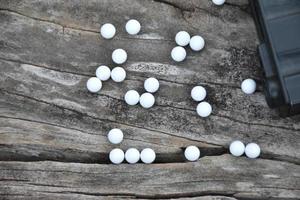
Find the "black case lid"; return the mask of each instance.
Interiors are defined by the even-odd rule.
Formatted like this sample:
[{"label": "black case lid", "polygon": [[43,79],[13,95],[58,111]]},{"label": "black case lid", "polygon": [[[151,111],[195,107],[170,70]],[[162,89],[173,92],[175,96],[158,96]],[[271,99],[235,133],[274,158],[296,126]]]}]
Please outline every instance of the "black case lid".
[{"label": "black case lid", "polygon": [[[260,55],[264,69],[267,81],[271,81],[270,85],[277,85],[274,90],[281,90],[273,96],[275,104],[269,103],[269,105],[274,107],[283,104],[288,104],[293,110],[293,106],[299,107],[300,101],[300,0],[257,0],[254,4],[255,15],[260,34],[260,38],[262,43],[259,48]],[[277,94],[281,97],[276,97]]]}]

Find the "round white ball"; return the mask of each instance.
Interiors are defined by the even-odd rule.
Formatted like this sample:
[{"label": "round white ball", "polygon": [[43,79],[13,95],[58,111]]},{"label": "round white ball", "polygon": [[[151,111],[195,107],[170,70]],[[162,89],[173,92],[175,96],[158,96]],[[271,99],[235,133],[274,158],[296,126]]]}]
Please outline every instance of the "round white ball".
[{"label": "round white ball", "polygon": [[206,89],[204,87],[200,86],[195,86],[191,91],[191,97],[196,101],[201,101],[205,99],[207,92],[206,94]]},{"label": "round white ball", "polygon": [[194,146],[189,146],[185,149],[184,154],[185,158],[189,161],[195,161],[199,159],[200,155],[200,151],[198,147]]},{"label": "round white ball", "polygon": [[140,98],[140,96],[138,92],[134,90],[130,90],[128,91],[127,91],[124,97],[125,101],[128,105],[135,105],[139,102]]},{"label": "round white ball", "polygon": [[130,148],[126,151],[125,155],[125,159],[128,163],[133,164],[138,162],[140,158],[140,152],[135,148]]},{"label": "round white ball", "polygon": [[246,145],[245,149],[245,153],[247,157],[251,158],[255,158],[259,157],[261,151],[259,146],[255,143],[250,143]]},{"label": "round white ball", "polygon": [[171,56],[174,61],[179,62],[183,61],[186,57],[186,51],[183,47],[179,46],[175,47],[174,47],[171,52]]},{"label": "round white ball", "polygon": [[149,164],[153,162],[154,162],[155,158],[156,158],[156,154],[155,154],[154,150],[153,150],[149,148],[146,148],[142,150],[140,155],[142,162],[147,163],[145,164]]},{"label": "round white ball", "polygon": [[207,102],[202,102],[198,104],[197,107],[197,114],[202,117],[207,117],[211,114],[212,110],[212,109],[211,105]]},{"label": "round white ball", "polygon": [[90,92],[95,93],[101,90],[102,86],[102,84],[101,80],[96,77],[92,77],[90,78],[89,78],[86,84],[87,88]]},{"label": "round white ball", "polygon": [[194,35],[191,39],[189,44],[190,44],[191,49],[195,51],[199,51],[203,49],[205,44],[205,42],[203,38],[201,36],[197,35],[195,37]]},{"label": "round white ball", "polygon": [[230,153],[234,156],[240,156],[244,154],[245,150],[245,146],[241,141],[235,140],[237,141],[233,141],[230,145],[229,149]]},{"label": "round white ball", "polygon": [[102,25],[100,29],[100,32],[103,38],[108,39],[109,39],[113,38],[116,32],[116,28],[114,27],[115,26],[109,23],[105,23],[107,24]]},{"label": "round white ball", "polygon": [[175,39],[176,43],[180,46],[185,46],[189,44],[190,40],[190,36],[188,32],[184,31],[180,31],[176,34]]},{"label": "round white ball", "polygon": [[109,67],[102,65],[103,66],[99,66],[96,70],[96,74],[97,78],[98,78],[102,81],[105,81],[109,79],[111,74],[111,69],[110,71]]},{"label": "round white ball", "polygon": [[124,153],[121,149],[117,148],[113,149],[111,152],[110,150],[109,157],[110,161],[115,164],[119,164],[123,162],[124,158]]},{"label": "round white ball", "polygon": [[130,19],[132,20],[129,20],[126,24],[125,28],[128,34],[133,35],[134,35],[138,34],[141,28],[141,27],[140,23],[136,20],[134,19]]},{"label": "round white ball", "polygon": [[150,108],[154,105],[155,101],[155,100],[154,96],[150,93],[143,93],[140,97],[140,101],[139,99],[140,105],[144,108]]},{"label": "round white ball", "polygon": [[225,2],[225,0],[212,0],[212,1],[214,4],[219,6],[224,4]]},{"label": "round white ball", "polygon": [[147,79],[146,79],[144,83],[144,87],[146,91],[152,93],[156,92],[159,88],[159,81],[155,78],[151,77]]},{"label": "round white ball", "polygon": [[121,82],[125,80],[126,76],[126,71],[121,67],[115,67],[111,72],[111,77],[113,81],[117,82]]},{"label": "round white ball", "polygon": [[114,128],[115,129],[111,129],[108,134],[108,137],[107,135],[109,142],[110,140],[110,143],[114,144],[118,144],[122,142],[123,138],[123,133],[120,129]]},{"label": "round white ball", "polygon": [[242,91],[246,94],[253,94],[255,92],[256,88],[256,82],[252,79],[246,79],[242,82],[241,87]]},{"label": "round white ball", "polygon": [[114,63],[118,64],[122,64],[126,62],[127,58],[127,54],[125,50],[123,49],[115,49],[112,54],[112,59]]}]

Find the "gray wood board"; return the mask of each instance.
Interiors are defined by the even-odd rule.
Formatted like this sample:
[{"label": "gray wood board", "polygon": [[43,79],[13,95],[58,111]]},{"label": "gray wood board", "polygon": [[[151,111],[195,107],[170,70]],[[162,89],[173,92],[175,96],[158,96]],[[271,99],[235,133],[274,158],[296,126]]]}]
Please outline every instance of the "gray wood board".
[{"label": "gray wood board", "polygon": [[[0,179],[3,183],[0,192],[4,199],[50,199],[141,198],[173,198],[218,199],[257,199],[270,197],[276,199],[292,199],[299,196],[300,131],[299,116],[281,118],[276,111],[267,107],[262,90],[262,72],[256,50],[258,39],[247,1],[227,1],[224,6],[218,7],[205,0],[178,1],[102,0],[51,1],[31,0],[0,0],[0,112]],[[103,88],[99,94],[90,94],[85,87],[88,78],[94,76],[97,66],[104,64],[114,68],[110,54],[116,48],[124,48],[128,53],[128,60],[123,66],[128,74],[124,83],[116,83],[110,80],[103,83]],[[129,165],[113,166],[108,163],[108,152],[116,146],[125,150],[131,147],[141,149],[151,146],[157,153],[156,165]],[[202,52],[193,52],[187,48],[187,59],[181,63],[176,63],[170,59],[170,51],[175,46],[174,37],[179,30],[186,30],[192,34],[200,34],[205,38],[206,46]],[[139,106],[127,106],[123,100],[126,90],[133,89],[143,93],[143,80],[152,76],[159,79],[161,87],[155,95],[156,101],[154,108],[146,110]],[[261,158],[254,160],[244,158],[233,158],[228,155],[228,145],[235,139],[258,143],[262,150]],[[196,103],[189,97],[192,87],[199,84],[205,86],[208,92],[207,101],[213,105],[213,115],[204,119],[196,115]],[[201,159],[196,163],[186,163],[182,153],[187,145],[197,145],[201,150]],[[122,145],[110,145],[105,136],[111,128],[121,128],[125,135]],[[123,26],[129,18],[137,18],[142,24],[141,34],[135,36],[127,35]],[[116,25],[117,35],[111,40],[105,40],[98,35],[101,24],[110,22]],[[252,77],[257,81],[258,89],[254,95],[244,95],[240,88],[241,80]],[[99,173],[96,177],[88,174],[89,169]],[[63,187],[56,188],[55,181],[62,182]],[[15,181],[7,178],[16,174]],[[78,172],[69,174],[69,168]],[[121,184],[127,178],[126,187]],[[29,184],[44,184],[37,187]],[[228,164],[233,170],[228,172]],[[44,179],[40,179],[42,169]],[[19,175],[28,181],[20,180]],[[107,179],[106,185],[100,182]],[[111,174],[104,179],[106,173]],[[147,180],[151,175],[151,183]]]}]

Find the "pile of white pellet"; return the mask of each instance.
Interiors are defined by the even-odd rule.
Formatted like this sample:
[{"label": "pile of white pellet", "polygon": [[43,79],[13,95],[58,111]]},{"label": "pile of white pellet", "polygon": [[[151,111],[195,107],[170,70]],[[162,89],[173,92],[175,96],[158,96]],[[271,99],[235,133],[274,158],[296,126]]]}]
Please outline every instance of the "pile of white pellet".
[{"label": "pile of white pellet", "polygon": [[[144,88],[145,92],[140,95],[136,90],[132,89],[126,92],[124,96],[124,100],[128,105],[133,106],[139,103],[142,107],[148,109],[155,105],[155,98],[153,94],[157,92],[160,86],[159,80],[151,76],[144,81]],[[171,51],[171,58],[178,63],[184,61],[187,55],[184,47],[188,46],[194,51],[201,51],[205,45],[205,41],[202,36],[198,35],[191,36],[187,31],[179,31],[175,37],[175,41],[178,46],[174,47]],[[110,161],[115,164],[120,164],[125,160],[131,164],[137,163],[140,159],[144,163],[152,163],[155,161],[156,155],[155,151],[150,148],[144,148],[141,152],[137,149],[132,147],[125,152],[119,148],[115,148],[109,152],[109,157]],[[107,65],[101,65],[96,69],[95,76],[88,79],[87,82],[87,88],[90,92],[95,93],[99,92],[102,87],[102,81],[106,81],[111,78],[114,82],[123,82],[126,77],[126,72],[124,68],[120,66],[116,66],[111,70]],[[203,100],[207,97],[207,91],[203,86],[197,85],[192,88],[191,92],[191,96],[194,101],[199,102],[196,109],[197,114],[201,117],[208,117],[212,112],[212,105]],[[229,149],[230,153],[234,156],[240,156],[245,153],[248,158],[257,158],[260,154],[260,147],[255,143],[250,143],[245,146],[242,142],[237,140],[231,143]],[[185,148],[184,153],[186,160],[191,161],[197,161],[200,157],[200,149],[197,147],[192,145]],[[117,48],[112,53],[112,60],[115,64],[120,65],[124,64],[127,60],[127,52],[121,48]],[[116,145],[122,142],[124,135],[120,129],[115,128],[110,130],[107,136],[110,143]],[[106,22],[100,29],[101,36],[106,39],[112,39],[116,33],[116,29],[114,25]],[[126,32],[131,35],[135,35],[139,33],[141,29],[141,25],[136,19],[131,19],[126,23],[125,28]],[[251,94],[255,92],[256,88],[256,82],[252,79],[246,79],[242,82],[241,87],[242,91],[246,94]],[[216,5],[223,5],[226,0],[211,0]]]},{"label": "pile of white pellet", "polygon": [[245,153],[248,158],[255,158],[259,157],[261,151],[259,146],[255,143],[250,143],[245,146],[241,141],[237,140],[231,143],[229,149],[230,153],[234,156],[241,156]]},{"label": "pile of white pellet", "polygon": [[175,38],[176,44],[179,46],[174,47],[171,52],[171,56],[174,61],[179,62],[183,61],[186,57],[186,50],[183,48],[188,45],[189,45],[191,49],[195,51],[199,51],[203,49],[205,44],[205,42],[203,38],[199,35],[196,35],[192,37],[190,37],[190,34],[186,31],[180,31],[176,34]]},{"label": "pile of white pellet", "polygon": [[[131,147],[132,148],[127,149],[125,153],[122,149],[118,148],[114,148],[114,149],[110,151],[109,156],[110,161],[115,164],[119,164],[123,162],[125,158],[128,163],[132,164],[136,163],[140,160],[144,163],[149,164],[155,161],[156,155],[153,149],[149,148],[145,148],[140,153],[139,150]],[[124,138],[123,132],[119,129],[115,128],[110,130],[107,136],[110,143],[115,145],[120,144],[123,140],[123,136]]]},{"label": "pile of white pellet", "polygon": [[159,82],[156,78],[152,77],[150,77],[144,81],[144,88],[146,92],[145,92],[141,95],[135,90],[131,90],[127,91],[124,97],[125,101],[128,105],[135,105],[139,103],[144,108],[150,108],[154,105],[155,101],[155,98],[152,93],[155,93],[159,88]]}]

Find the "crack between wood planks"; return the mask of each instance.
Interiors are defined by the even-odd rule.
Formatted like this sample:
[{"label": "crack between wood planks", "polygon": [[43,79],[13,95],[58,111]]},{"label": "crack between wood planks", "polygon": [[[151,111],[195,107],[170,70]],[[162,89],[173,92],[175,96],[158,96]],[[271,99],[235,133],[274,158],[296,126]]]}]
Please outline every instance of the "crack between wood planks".
[{"label": "crack between wood planks", "polygon": [[[161,153],[157,154],[157,158],[155,162],[152,164],[173,164],[177,163],[182,164],[189,162],[183,157],[183,150],[182,153]],[[69,163],[89,165],[105,165],[109,164],[110,165],[115,165],[107,160],[103,160],[95,162],[85,162],[75,161],[77,162],[71,161],[57,160],[47,159],[33,160],[27,159],[29,160],[0,160],[0,161],[13,162],[31,162],[35,163],[35,162],[39,163],[48,162]],[[275,162],[280,162],[292,165],[300,166],[300,161],[293,160],[289,159],[276,158],[272,156],[265,156],[268,155],[263,153],[255,160],[263,160]],[[202,155],[199,160],[200,163],[202,159],[206,157],[215,157],[227,155],[231,155],[228,151],[228,150],[224,148],[222,149],[216,150],[216,152],[212,153],[206,153],[206,155]],[[50,172],[66,173],[64,172],[82,174],[83,172],[70,171],[62,170],[55,170]],[[163,159],[161,158],[165,155],[167,155],[171,157],[172,158]],[[36,171],[47,172],[47,170],[25,170],[28,171]],[[101,154],[107,157],[108,157],[108,153],[99,153],[99,155]],[[201,151],[205,151],[210,148],[203,148],[202,146]],[[14,169],[12,170],[21,171],[25,171],[22,169]],[[93,173],[85,172],[84,173],[91,174],[95,174],[97,173]],[[137,164],[143,164],[140,160]],[[124,163],[122,164],[129,165],[128,163]],[[121,172],[124,173],[131,173],[129,172]],[[0,169],[1,170],[8,170],[6,169]],[[103,173],[106,174],[112,174],[110,173]],[[245,157],[247,156],[242,156]]]},{"label": "crack between wood planks", "polygon": [[[17,157],[7,160],[2,158],[0,161],[15,162],[47,162],[70,163],[74,163],[98,165],[106,165],[108,164],[113,165],[108,159],[100,160],[94,161],[96,160],[86,159],[81,160],[75,159],[67,159],[69,160],[61,159],[54,159],[44,158],[38,157],[33,159],[28,157],[22,157],[22,160]],[[181,152],[159,153],[158,152],[156,160],[153,164],[166,164],[185,163],[187,162],[183,155],[184,149],[183,147]],[[259,157],[255,159],[260,160],[266,160],[274,162],[280,162],[288,164],[292,164],[300,167],[300,159],[295,160],[295,158],[290,158],[286,156],[282,157],[278,156],[279,157],[269,154],[262,153]],[[203,155],[200,156],[199,162],[206,157],[216,157],[226,155],[231,155],[227,149],[223,148],[217,149],[219,148],[209,148],[199,147]],[[92,153],[97,153],[99,158],[104,157],[108,158],[109,153],[97,152],[89,152]],[[59,172],[66,173],[64,172],[73,173],[80,173],[82,172],[68,171],[63,170],[59,171],[58,170],[52,172]],[[143,164],[140,160],[137,164]],[[36,170],[25,170],[28,171],[38,171]],[[37,170],[40,171],[47,171],[45,170]],[[126,162],[122,164],[127,164]],[[13,169],[16,170],[18,169]],[[21,171],[23,170],[18,170]],[[86,173],[88,172],[83,172]],[[90,173],[93,174],[95,173]]]},{"label": "crack between wood planks", "polygon": [[[101,152],[77,151],[75,149],[75,153],[67,157],[57,158],[58,157],[45,156],[43,153],[43,156],[39,156],[23,155],[13,154],[8,158],[0,156],[0,161],[15,162],[45,162],[50,161],[64,163],[71,163],[92,164],[96,164],[105,165],[109,164],[113,165],[109,160],[109,153]],[[184,149],[183,147],[182,150],[166,152],[162,153],[156,153],[156,158],[154,164],[162,164],[181,163],[185,163],[187,162],[183,155]],[[201,151],[201,159],[206,157],[217,156],[221,156],[227,154],[227,150],[225,148],[221,148],[199,147]],[[0,150],[2,147],[6,147],[9,149],[15,150],[14,145],[0,144]],[[63,149],[53,148],[54,151],[61,151],[65,152],[71,148]],[[136,164],[143,164],[141,160]],[[79,152],[83,157],[78,156]],[[51,153],[51,150],[47,152]],[[124,162],[123,164],[129,164]],[[24,147],[22,145],[22,150]],[[177,148],[180,149],[180,147]],[[69,172],[72,173],[72,171]],[[27,144],[30,145],[32,144]]]},{"label": "crack between wood planks", "polygon": [[57,194],[57,195],[61,194],[66,195],[80,195],[88,197],[109,197],[116,198],[137,199],[182,199],[189,198],[206,197],[209,199],[214,198],[219,199],[223,199],[228,198],[232,200],[267,200],[265,199],[274,200],[296,200],[295,198],[285,197],[276,198],[266,197],[249,196],[249,194],[245,195],[248,197],[241,197],[242,192],[237,192],[233,194],[224,193],[218,192],[214,192],[210,191],[205,194],[201,195],[201,194],[198,195],[194,193],[184,193],[183,195],[179,196],[176,194],[171,194],[168,198],[168,194],[164,195],[163,197],[155,195],[144,195],[129,193],[100,193],[86,192],[64,191],[56,191],[58,192],[52,191],[37,191],[35,190],[33,194],[35,194],[36,195],[24,194],[18,194],[20,193],[14,194],[12,193],[0,194],[0,196],[7,197],[7,196],[28,197],[36,196],[40,194],[48,195]]},{"label": "crack between wood planks", "polygon": [[[0,160],[0,165],[2,161],[3,162],[22,162],[27,163],[25,162],[40,163],[48,162],[67,163],[75,164],[92,165],[114,165],[107,159],[108,160],[90,161],[69,161],[63,160],[43,159],[39,159],[33,160],[30,159],[26,160]],[[156,165],[173,164],[179,163],[177,164],[184,164],[189,162],[183,157],[183,152],[181,153],[162,153],[167,155],[172,158],[162,159],[162,154],[157,154],[157,158],[155,162],[152,164]],[[264,155],[259,156],[261,157],[256,158],[256,160],[265,160],[267,161],[285,163],[291,165],[300,166],[300,161],[281,159],[272,157],[272,158],[268,157],[267,159]],[[208,155],[201,156],[198,162],[201,162],[202,159],[206,157],[215,157],[216,159],[220,156],[228,155],[232,156],[226,151],[228,150],[224,150],[223,152],[216,153]],[[89,174],[98,174],[98,172],[80,172],[76,171],[60,170],[50,170],[50,172],[63,173]],[[8,169],[2,168],[4,169],[0,169],[0,171],[4,170],[24,171],[24,169]],[[45,172],[49,172],[49,170],[30,170],[26,169],[25,171],[29,171],[38,172],[36,171]],[[98,153],[105,155],[108,159],[108,153]],[[144,164],[140,160],[136,165]],[[125,162],[121,164],[124,165],[131,165]],[[102,173],[101,171],[101,174],[113,174],[111,173]],[[206,150],[203,148],[201,148],[201,151]],[[130,173],[132,172],[121,172],[123,173]]]},{"label": "crack between wood planks", "polygon": [[[0,8],[0,12],[6,12],[10,13],[34,20],[46,23],[55,24],[53,25],[59,26],[61,27],[63,35],[66,34],[65,28],[66,29],[68,29],[84,33],[95,34],[99,35],[101,31],[97,31],[92,29],[86,29],[73,26],[68,26],[64,24],[58,22],[45,19],[39,18],[24,14],[15,10],[7,9]],[[122,40],[120,41],[127,40],[137,40],[153,42],[154,41],[163,42],[161,41],[168,42],[172,42],[174,41],[170,39],[156,38],[145,38],[141,37],[144,35],[139,35],[139,37],[128,37],[124,36],[121,38],[116,36],[116,37],[113,38],[116,40]]]},{"label": "crack between wood planks", "polygon": [[232,196],[236,193],[227,193],[206,191],[204,192],[194,192],[184,193],[164,194],[156,194],[152,195],[148,194],[144,194],[126,193],[102,193],[88,192],[68,191],[60,191],[56,192],[44,191],[40,191],[43,192],[50,193],[69,194],[78,194],[90,196],[104,196],[108,197],[110,196],[127,197],[131,197],[137,199],[171,199],[190,198],[197,197],[214,196],[218,197],[220,196],[225,197],[229,197],[234,198],[234,196]]},{"label": "crack between wood planks", "polygon": [[[63,194],[68,195],[68,194],[72,195],[72,194],[88,196],[102,197],[122,197],[138,199],[172,199],[191,198],[204,197],[229,198],[235,200],[239,199],[240,200],[262,200],[267,198],[268,199],[277,199],[279,198],[263,197],[258,197],[257,195],[251,196],[247,193],[245,198],[242,191],[229,191],[225,192],[211,191],[187,192],[177,193],[157,194],[151,195],[153,194],[145,194],[129,193],[131,192],[125,193],[115,193],[93,192],[85,192],[68,190],[62,191],[46,191],[40,190],[42,191],[36,191],[40,193],[53,194]],[[291,200],[296,198],[284,197],[280,197],[280,200]],[[267,188],[270,189],[277,189],[277,187],[270,187],[272,188]],[[286,189],[289,190],[293,190],[291,189]]]}]

